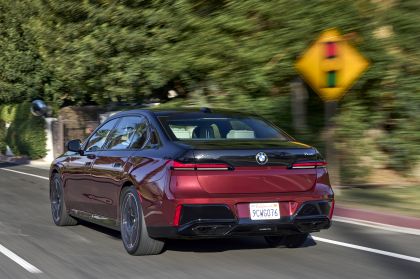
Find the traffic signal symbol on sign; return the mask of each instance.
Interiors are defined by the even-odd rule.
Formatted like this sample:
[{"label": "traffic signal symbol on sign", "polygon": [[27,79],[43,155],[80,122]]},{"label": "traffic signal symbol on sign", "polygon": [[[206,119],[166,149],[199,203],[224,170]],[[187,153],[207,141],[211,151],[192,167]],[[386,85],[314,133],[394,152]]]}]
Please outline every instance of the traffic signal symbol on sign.
[{"label": "traffic signal symbol on sign", "polygon": [[343,39],[337,30],[334,29],[323,32],[317,41],[310,47],[306,51],[298,60],[295,66],[309,85],[315,90],[324,101],[336,101],[340,99],[350,87],[353,83],[367,68],[369,64],[367,60],[352,46],[348,42]]}]

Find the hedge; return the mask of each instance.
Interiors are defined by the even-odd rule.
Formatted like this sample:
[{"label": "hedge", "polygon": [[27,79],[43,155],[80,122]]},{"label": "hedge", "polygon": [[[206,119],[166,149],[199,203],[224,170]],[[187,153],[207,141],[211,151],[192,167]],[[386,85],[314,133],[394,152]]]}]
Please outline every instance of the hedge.
[{"label": "hedge", "polygon": [[[7,133],[5,138],[5,142],[11,149],[16,156],[27,156],[31,159],[39,159],[43,157],[47,154],[46,143],[45,122],[43,118],[33,116],[30,111],[30,103],[22,103],[20,104],[2,106],[0,109],[0,115],[1,121],[11,123],[9,128],[7,129]],[[2,145],[1,142],[1,131],[0,134],[0,149]]]}]

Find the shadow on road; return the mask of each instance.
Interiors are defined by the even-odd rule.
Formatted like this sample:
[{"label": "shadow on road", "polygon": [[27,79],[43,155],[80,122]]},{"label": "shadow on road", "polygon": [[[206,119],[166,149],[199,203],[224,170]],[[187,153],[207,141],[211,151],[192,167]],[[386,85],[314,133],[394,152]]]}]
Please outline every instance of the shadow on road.
[{"label": "shadow on road", "polygon": [[119,231],[114,230],[92,223],[78,219],[78,224],[84,226],[88,228],[104,234],[109,236],[110,238],[117,239],[121,239],[121,235]]},{"label": "shadow on road", "polygon": [[[240,237],[236,238],[214,239],[192,240],[168,240],[165,249],[170,251],[193,252],[201,252],[205,253],[214,252],[221,252],[231,250],[239,250],[262,249],[266,249],[270,248],[265,241],[263,237]],[[315,246],[316,242],[310,238],[309,238],[301,248]]]},{"label": "shadow on road", "polygon": [[26,165],[26,163],[17,163],[5,162],[0,160],[0,168],[6,168],[13,167],[21,165]]},{"label": "shadow on road", "polygon": [[[212,253],[233,250],[267,249],[270,248],[265,241],[263,237],[236,237],[232,238],[208,239],[196,239],[192,240],[176,239],[170,239],[166,241],[165,251],[192,252],[203,253]],[[121,236],[120,232],[110,229],[91,223],[79,220],[79,224],[88,228],[107,235],[113,239],[120,240]],[[310,236],[301,248],[311,247],[316,245],[316,243]]]}]

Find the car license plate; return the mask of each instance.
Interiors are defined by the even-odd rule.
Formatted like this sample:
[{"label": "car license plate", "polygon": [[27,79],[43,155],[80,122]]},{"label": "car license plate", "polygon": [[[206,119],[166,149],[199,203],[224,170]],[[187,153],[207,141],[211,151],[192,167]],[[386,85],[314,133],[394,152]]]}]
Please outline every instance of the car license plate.
[{"label": "car license plate", "polygon": [[279,203],[252,203],[249,205],[250,211],[250,216],[251,220],[269,220],[280,219],[280,214]]}]

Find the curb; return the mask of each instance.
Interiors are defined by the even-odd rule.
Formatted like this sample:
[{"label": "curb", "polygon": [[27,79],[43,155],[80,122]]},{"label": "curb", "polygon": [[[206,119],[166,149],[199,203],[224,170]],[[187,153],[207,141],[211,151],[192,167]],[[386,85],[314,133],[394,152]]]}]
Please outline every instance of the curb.
[{"label": "curb", "polygon": [[336,204],[334,211],[334,215],[340,217],[348,218],[356,220],[378,223],[391,226],[407,228],[411,229],[420,230],[420,218],[411,217],[393,214],[387,213],[377,212],[369,210],[357,208],[358,209],[342,206],[337,206]]},{"label": "curb", "polygon": [[0,154],[0,163],[6,163],[10,164],[17,165],[27,166],[40,169],[44,169],[49,170],[50,168],[51,162],[47,162],[42,160],[29,160],[28,158],[24,157],[19,157],[1,156]]},{"label": "curb", "polygon": [[31,161],[27,158],[25,157],[16,157],[6,156],[0,155],[0,162],[10,163],[15,164],[29,164],[30,162]]},{"label": "curb", "polygon": [[411,228],[396,226],[380,223],[376,223],[374,222],[357,219],[347,218],[346,217],[334,216],[332,220],[334,221],[332,222],[338,222],[351,224],[355,225],[368,227],[383,230],[399,233],[409,234],[413,235],[420,236],[420,230]]}]

